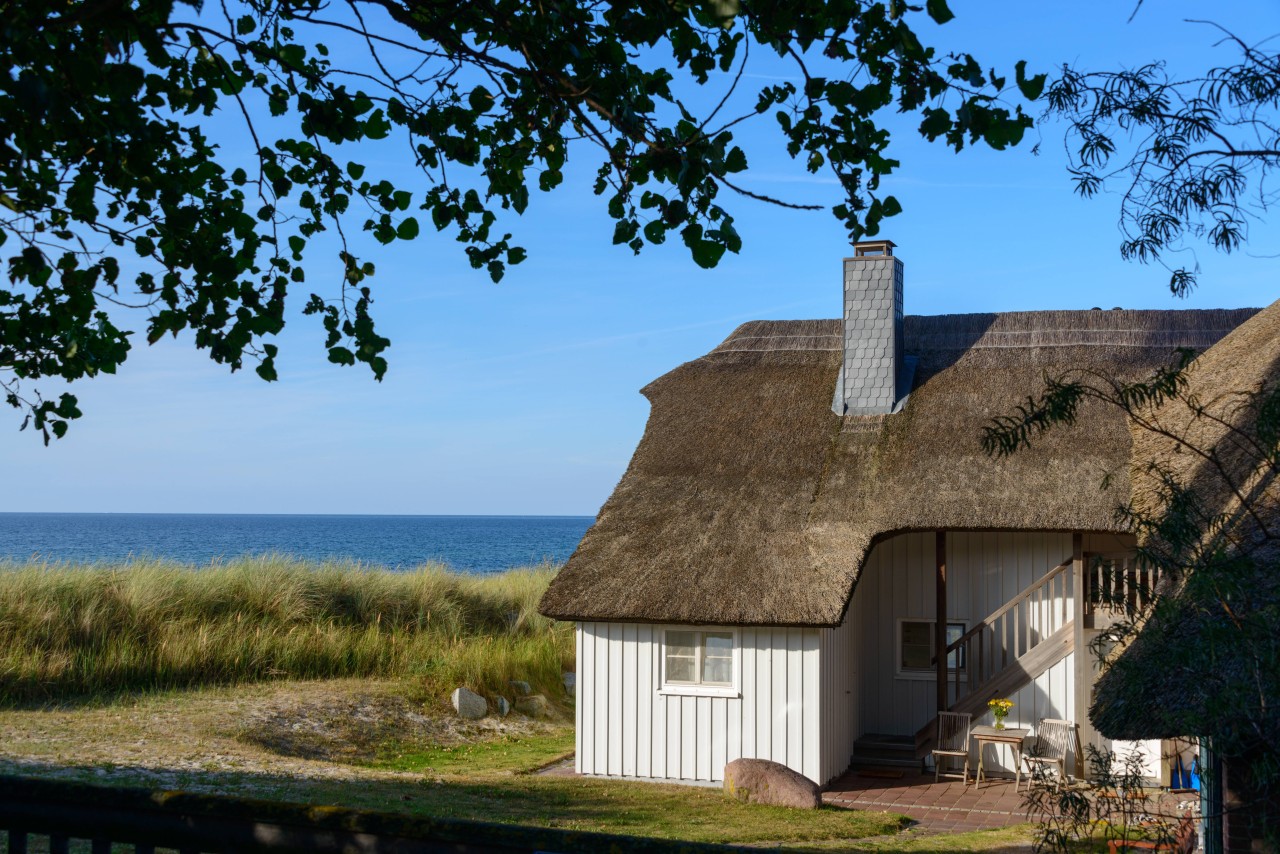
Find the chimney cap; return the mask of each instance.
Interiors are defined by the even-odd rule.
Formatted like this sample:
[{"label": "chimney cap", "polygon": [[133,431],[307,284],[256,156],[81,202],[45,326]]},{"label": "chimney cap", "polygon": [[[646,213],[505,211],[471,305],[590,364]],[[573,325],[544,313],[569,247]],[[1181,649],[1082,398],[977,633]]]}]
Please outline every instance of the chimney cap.
[{"label": "chimney cap", "polygon": [[854,247],[855,257],[880,256],[893,256],[893,251],[895,244],[890,240],[878,240],[874,241],[869,241],[855,242]]}]

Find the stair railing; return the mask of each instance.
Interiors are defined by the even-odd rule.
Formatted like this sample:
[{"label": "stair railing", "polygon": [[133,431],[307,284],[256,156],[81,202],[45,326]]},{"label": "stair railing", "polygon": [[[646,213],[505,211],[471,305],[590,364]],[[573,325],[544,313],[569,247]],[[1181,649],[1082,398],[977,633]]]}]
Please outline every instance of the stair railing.
[{"label": "stair railing", "polygon": [[950,703],[954,704],[967,694],[980,690],[1009,666],[1032,651],[1041,642],[1051,637],[1072,619],[1072,561],[1069,559],[1041,577],[979,622],[946,648],[951,685]]}]

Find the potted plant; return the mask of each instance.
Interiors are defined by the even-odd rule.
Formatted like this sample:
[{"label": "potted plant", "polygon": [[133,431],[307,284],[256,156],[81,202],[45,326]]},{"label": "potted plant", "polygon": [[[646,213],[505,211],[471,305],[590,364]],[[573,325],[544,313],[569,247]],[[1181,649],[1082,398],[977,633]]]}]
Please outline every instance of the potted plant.
[{"label": "potted plant", "polygon": [[1002,731],[1005,727],[1005,719],[1015,704],[1010,700],[1006,698],[996,698],[988,701],[988,706],[995,720],[994,728]]}]

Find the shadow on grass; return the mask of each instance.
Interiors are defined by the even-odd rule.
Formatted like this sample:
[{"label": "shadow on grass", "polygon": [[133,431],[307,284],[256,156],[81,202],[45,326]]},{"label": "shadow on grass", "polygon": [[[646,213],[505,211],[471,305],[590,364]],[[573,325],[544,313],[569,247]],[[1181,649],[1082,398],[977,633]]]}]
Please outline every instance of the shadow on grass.
[{"label": "shadow on grass", "polygon": [[230,768],[207,767],[202,770],[153,770],[126,766],[92,767],[33,762],[11,762],[7,773],[92,783],[195,792],[394,813],[416,817],[456,818],[554,828],[707,842],[788,844],[885,836],[898,833],[909,823],[902,816],[825,807],[814,811],[746,805],[725,797],[719,790],[675,785],[502,773],[477,776],[426,777],[408,773],[369,778],[330,779],[240,772]]}]

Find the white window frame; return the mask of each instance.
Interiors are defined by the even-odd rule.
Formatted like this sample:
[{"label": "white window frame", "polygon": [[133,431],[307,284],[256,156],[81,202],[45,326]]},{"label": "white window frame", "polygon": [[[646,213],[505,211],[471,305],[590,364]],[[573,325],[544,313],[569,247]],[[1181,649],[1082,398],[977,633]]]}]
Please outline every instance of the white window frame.
[{"label": "white window frame", "polygon": [[[725,626],[706,626],[668,625],[661,628],[661,641],[658,645],[658,657],[661,676],[659,694],[677,696],[695,696],[741,698],[741,669],[742,665],[741,644],[741,635],[737,628]],[[667,665],[667,643],[666,639],[668,631],[707,633],[727,633],[732,635],[732,679],[730,685],[712,685],[678,682],[668,683],[666,671]],[[703,644],[699,638],[696,668],[700,674]]]},{"label": "white window frame", "polygon": [[[936,620],[931,617],[901,617],[896,620],[894,640],[896,677],[901,679],[936,680],[936,668],[932,667],[925,669],[905,668],[902,659],[903,623],[927,623],[930,627],[930,648],[933,649],[935,642]],[[960,626],[962,636],[969,628],[967,619],[948,617],[947,626]],[[962,649],[961,654],[962,663],[957,671],[964,674],[966,668]],[[948,667],[948,673],[955,674],[958,668]]]}]

